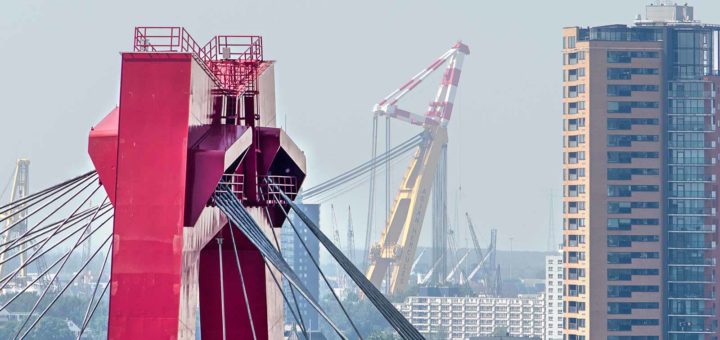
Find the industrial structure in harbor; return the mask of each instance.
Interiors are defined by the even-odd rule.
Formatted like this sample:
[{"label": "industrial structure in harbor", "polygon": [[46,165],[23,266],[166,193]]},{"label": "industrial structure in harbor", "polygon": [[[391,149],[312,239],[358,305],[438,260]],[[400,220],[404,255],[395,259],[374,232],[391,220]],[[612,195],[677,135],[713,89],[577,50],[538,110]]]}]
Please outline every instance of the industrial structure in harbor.
[{"label": "industrial structure in harbor", "polygon": [[565,301],[564,333],[567,340],[609,339],[680,340],[717,340],[718,327],[717,264],[718,157],[720,150],[718,127],[720,53],[720,26],[701,23],[694,19],[693,7],[665,1],[660,1],[646,7],[645,17],[639,16],[633,26],[566,27],[563,32],[563,137]]}]

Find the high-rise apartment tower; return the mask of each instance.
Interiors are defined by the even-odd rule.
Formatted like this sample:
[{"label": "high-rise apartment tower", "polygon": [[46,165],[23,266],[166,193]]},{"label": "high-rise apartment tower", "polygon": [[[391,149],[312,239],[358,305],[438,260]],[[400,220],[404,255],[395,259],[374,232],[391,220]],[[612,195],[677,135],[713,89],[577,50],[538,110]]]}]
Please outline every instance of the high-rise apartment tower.
[{"label": "high-rise apartment tower", "polygon": [[571,340],[668,340],[718,339],[716,272],[718,252],[717,248],[718,166],[718,73],[719,25],[704,24],[694,20],[692,7],[663,1],[647,6],[644,20],[640,15],[633,26],[611,25],[585,28],[570,27],[563,30],[563,150],[565,299],[564,338]]}]

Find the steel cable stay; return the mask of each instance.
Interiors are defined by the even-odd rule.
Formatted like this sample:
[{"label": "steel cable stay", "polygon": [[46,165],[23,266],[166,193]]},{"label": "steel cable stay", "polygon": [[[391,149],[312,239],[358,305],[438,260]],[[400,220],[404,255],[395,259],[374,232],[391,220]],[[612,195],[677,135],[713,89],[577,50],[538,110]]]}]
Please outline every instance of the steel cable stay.
[{"label": "steel cable stay", "polygon": [[0,214],[3,214],[13,209],[18,205],[24,204],[29,201],[33,201],[39,197],[49,194],[58,190],[64,188],[88,177],[96,174],[96,171],[91,171],[84,174],[71,179],[65,181],[29,195],[20,199],[8,203],[0,207]]},{"label": "steel cable stay", "polygon": [[[9,300],[2,306],[0,308],[0,312],[6,308],[16,299],[28,289],[47,274],[51,270],[61,262],[66,255],[68,255],[78,247],[74,247],[65,253],[49,266],[18,293]],[[84,227],[80,228],[71,234],[65,237],[65,238],[48,249],[41,255],[37,257],[32,258],[26,262],[23,266],[25,266],[32,262],[41,256],[57,247],[70,237],[82,230],[84,230]],[[113,216],[110,216],[92,231],[87,235],[82,238],[79,243],[81,244],[91,237],[94,233],[101,229],[105,224],[113,218]],[[9,275],[1,280],[5,280]]]},{"label": "steel cable stay", "polygon": [[424,141],[427,133],[423,132],[412,137],[403,143],[372,159],[356,167],[318,185],[308,189],[303,192],[303,197],[309,199],[326,191],[331,190],[352,180],[366,173],[375,171],[381,165],[404,154],[418,146]]},{"label": "steel cable stay", "polygon": [[[282,211],[295,234],[301,243],[305,251],[309,257],[311,261],[320,274],[326,285],[334,298],[340,307],[343,313],[348,320],[351,326],[359,338],[360,339],[364,339],[360,332],[356,325],[350,316],[340,299],[335,292],[325,274],[322,270],[318,262],[315,258],[311,253],[308,247],[302,238],[299,232],[294,224],[290,218],[288,212],[280,204],[279,206]],[[275,195],[272,195],[278,203],[280,203]]]},{"label": "steel cable stay", "polygon": [[[78,182],[86,180],[87,178],[96,176],[94,171],[93,171],[64,182],[50,187],[17,200],[0,207],[0,215],[17,208],[17,206],[26,204],[29,202],[33,202],[38,201],[42,201],[65,188],[69,187]],[[3,218],[0,222],[4,221],[7,218]],[[25,205],[25,209],[29,207]],[[4,217],[10,217],[9,215]]]},{"label": "steel cable stay", "polygon": [[299,325],[304,336],[306,340],[309,340],[309,338],[303,324],[299,322],[299,320],[289,301],[289,300],[283,291],[283,289],[275,275],[269,265],[265,261],[265,265],[268,271],[271,275],[276,286],[280,292],[282,296],[295,321],[295,323]]},{"label": "steel cable stay", "polygon": [[222,332],[223,340],[227,340],[226,331],[225,305],[224,292],[224,288],[223,267],[222,242],[222,238],[218,237],[216,239],[218,246],[219,271],[220,293],[221,310]]},{"label": "steel cable stay", "polygon": [[[338,186],[339,190],[328,190],[318,195],[319,197],[315,196],[310,199],[305,198],[304,193],[302,196],[304,202],[320,203],[327,202],[335,198],[353,190],[368,182],[372,183],[375,179],[372,177],[385,172],[385,166],[376,170],[365,173]],[[411,154],[407,153],[394,158],[391,162],[391,167],[400,164],[406,163],[408,159],[409,159],[415,156]]]},{"label": "steel cable stay", "polygon": [[[25,326],[32,315],[33,315],[40,303],[44,298],[50,289],[55,280],[59,276],[73,252],[81,244],[81,240],[88,230],[87,227],[94,222],[101,207],[98,207],[90,221],[86,224],[82,234],[80,236],[71,249],[63,258],[62,262],[56,272],[54,276],[51,277],[50,282],[46,285],[41,294],[33,306],[28,316],[18,330],[17,336]],[[84,265],[76,274],[68,283],[66,287],[71,284],[75,277],[86,267]],[[33,328],[39,318],[30,326],[28,331]],[[53,302],[64,292],[66,288],[59,294],[58,294]],[[101,205],[107,201],[107,196],[103,201]],[[87,264],[94,257],[89,258]],[[100,250],[101,246],[95,253],[95,254]],[[112,235],[112,234],[108,237],[108,241]],[[27,332],[22,336],[27,335]],[[44,315],[44,311],[43,313],[40,315]]]},{"label": "steel cable stay", "polygon": [[[0,265],[4,264],[8,262],[14,258],[21,255],[21,254],[26,252],[31,249],[34,244],[32,246],[27,248],[23,251],[19,251],[2,261],[0,261]],[[58,234],[59,235],[68,230],[83,220],[79,220],[70,224],[63,228]],[[76,229],[70,234],[73,235],[87,227],[87,225],[83,225]],[[97,216],[99,217],[103,216],[107,213],[112,211],[112,209],[106,209]],[[49,236],[42,240],[43,241],[54,236]],[[68,238],[66,238],[58,242],[61,243]],[[37,257],[42,257],[44,253]],[[16,248],[19,244],[15,246]]]},{"label": "steel cable stay", "polygon": [[[88,323],[91,316],[91,312],[100,283],[101,280],[106,267],[108,264],[113,247],[112,243],[111,243],[105,255],[102,266],[98,272],[98,276],[84,315],[80,330],[78,333],[77,339],[81,339],[83,332],[84,334],[86,324]],[[98,297],[98,301],[102,299],[102,294]],[[109,284],[109,281],[106,285],[106,288]]]},{"label": "steel cable stay", "polygon": [[234,255],[240,278],[241,282],[243,296],[245,303],[248,315],[251,330],[254,340],[257,340],[257,338],[253,321],[251,310],[249,305],[249,301],[245,284],[244,276],[242,270],[241,264],[239,258],[239,254],[238,254],[236,241],[234,236],[234,232],[231,228],[230,232],[232,244],[233,245]]},{"label": "steel cable stay", "polygon": [[[366,225],[366,233],[364,243],[364,252],[366,255],[369,251],[371,239],[373,233],[374,217],[374,209],[375,205],[374,201],[375,195],[375,171],[370,172],[368,199],[368,205]],[[377,145],[378,123],[378,116],[374,115],[373,119],[372,140],[371,159],[375,159],[377,154]],[[363,268],[368,268],[368,257],[364,257],[363,262]]]},{"label": "steel cable stay", "polygon": [[[83,264],[81,268],[77,271],[67,283],[48,305],[28,328],[23,334],[20,338],[22,339],[26,337],[29,333],[38,323],[42,318],[50,309],[54,304],[62,295],[72,284],[79,275],[90,263],[97,255],[108,243],[114,237],[111,233],[104,241]],[[18,330],[15,337],[17,339],[19,334],[32,316],[36,308],[33,309]]]},{"label": "steel cable stay", "polygon": [[[5,248],[13,248],[19,242],[29,234],[33,232],[46,221],[92,185],[94,181],[89,181],[85,183],[88,179],[92,179],[94,176],[88,176],[66,191],[43,206],[43,208],[71,192],[76,188],[84,183],[85,185],[63,202],[56,207],[42,219],[30,228],[28,228]],[[78,211],[81,206],[79,206],[55,228],[52,235],[44,239],[41,243],[45,244],[55,235],[59,233]],[[13,272],[9,279],[0,285],[0,290],[4,289],[7,285],[25,266],[23,265]],[[23,221],[42,209],[41,208],[25,216],[19,221],[1,232],[6,233]],[[1,274],[6,254],[4,250],[0,254],[0,272]],[[86,200],[93,196],[100,187],[99,184]],[[22,255],[21,262],[28,262]],[[32,246],[35,253],[40,250]],[[43,262],[41,261],[39,266],[44,267]],[[22,251],[19,253],[23,254],[26,252]],[[6,234],[6,238],[10,235]]]},{"label": "steel cable stay", "polygon": [[[307,328],[299,306],[295,292],[295,290],[292,285],[287,285],[289,286],[295,307],[298,313],[298,317],[303,330],[307,331]],[[271,227],[271,231],[275,242],[275,247],[280,255],[282,257],[282,250],[278,241],[277,236],[275,232],[275,229]],[[265,206],[265,211],[267,216],[271,216],[269,210],[267,206]],[[261,189],[259,192],[263,200],[266,200]],[[308,337],[308,335],[306,332],[305,336]]]},{"label": "steel cable stay", "polygon": [[283,199],[306,225],[341,266],[379,311],[400,335],[405,339],[425,339],[408,321],[356,267],[345,256],[306,214],[293,202],[292,202],[278,186],[273,184],[278,193]]},{"label": "steel cable stay", "polygon": [[[1,252],[16,248],[21,245],[29,242],[39,237],[48,233],[55,227],[63,221],[58,221],[47,225],[34,231],[29,233],[23,238],[19,237],[12,239],[0,244],[0,248],[4,247],[12,243],[17,240],[23,240],[23,242],[15,244],[12,248],[4,248]],[[86,218],[91,215],[96,208],[93,207],[82,212],[77,214],[73,215],[68,222],[73,222],[65,226],[61,232],[66,230],[80,222]],[[108,203],[101,207],[104,211],[102,214],[106,213],[113,209],[106,209],[111,204]]]},{"label": "steel cable stay", "polygon": [[334,178],[309,189],[305,190],[305,195],[312,197],[326,191],[331,190],[353,179],[370,172],[377,171],[376,169],[381,165],[402,155],[410,151],[422,143],[423,139],[422,133],[409,140],[410,144],[401,144],[387,153],[379,156],[374,159]]},{"label": "steel cable stay", "polygon": [[[70,217],[68,216],[63,222],[56,227],[51,236],[47,238],[42,242],[38,248],[34,248],[33,253],[29,256],[32,258],[47,244],[49,240],[59,233],[60,229],[66,224]],[[77,213],[94,195],[102,186],[98,185],[74,210],[70,215],[71,216]],[[14,271],[12,273],[9,279],[4,282],[0,287],[0,291],[5,288],[10,281],[19,273],[24,266],[20,266]],[[70,202],[72,198],[71,199],[63,203],[61,207],[65,205]],[[82,191],[75,194],[73,198],[80,194]],[[37,223],[33,228],[33,229],[37,227]],[[87,184],[93,184],[91,182]]]},{"label": "steel cable stay", "polygon": [[110,286],[110,282],[107,283],[98,297],[97,301],[93,303],[105,268],[109,261],[111,253],[112,255],[113,244],[111,243],[105,256],[102,267],[98,273],[98,277],[96,281],[95,286],[88,305],[84,316],[83,321],[77,336],[76,340],[79,340],[82,336],[94,313],[102,298],[107,290],[108,286]]},{"label": "steel cable stay", "polygon": [[296,274],[278,252],[258,225],[245,209],[234,194],[230,193],[229,188],[221,186],[219,190],[215,192],[214,197],[215,203],[225,214],[235,227],[239,229],[258,249],[266,260],[270,262],[275,268],[281,272],[291,285],[295,286],[301,294],[308,302],[328,323],[342,339],[347,339],[318,303],[312,296]]},{"label": "steel cable stay", "polygon": [[[93,177],[89,177],[76,183],[69,188],[63,193],[47,202],[42,206],[29,213],[13,223],[13,224],[0,231],[0,234],[3,234],[11,230],[22,222],[26,220],[30,217],[41,211],[42,211],[50,205],[71,192],[78,187],[84,183],[87,183],[85,187],[82,188],[67,201],[71,200],[88,187],[92,182],[87,180]],[[7,215],[0,219],[0,222],[3,222],[10,218],[23,212],[29,210],[29,208],[39,203],[44,202],[44,200],[40,200],[30,205],[25,206],[9,215]],[[62,207],[59,207],[51,213],[52,214],[46,217],[49,217]],[[45,221],[44,218],[41,223]]]},{"label": "steel cable stay", "polygon": [[272,264],[287,279],[289,284],[293,285],[316,311],[321,315],[342,339],[348,339],[342,333],[337,325],[333,322],[299,279],[296,273],[292,270],[284,259],[278,252],[251,216],[250,216],[236,197],[228,191],[223,192],[216,192],[215,196],[217,205],[224,211],[235,227],[242,231],[245,235],[260,251],[264,258]]}]

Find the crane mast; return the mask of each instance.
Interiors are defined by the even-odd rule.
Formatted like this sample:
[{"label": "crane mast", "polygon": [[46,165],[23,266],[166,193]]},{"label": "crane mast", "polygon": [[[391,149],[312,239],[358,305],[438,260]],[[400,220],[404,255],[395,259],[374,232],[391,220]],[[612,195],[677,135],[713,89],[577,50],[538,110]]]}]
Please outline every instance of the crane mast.
[{"label": "crane mast", "polygon": [[[393,295],[405,289],[408,282],[418,243],[421,230],[438,168],[445,156],[448,139],[447,126],[451,117],[453,104],[464,58],[469,52],[468,46],[459,42],[404,85],[390,94],[374,107],[375,116],[385,116],[424,127],[424,139],[408,166],[395,199],[391,206],[389,216],[379,241],[371,247],[369,257],[370,262],[366,274],[369,280],[377,287],[381,287],[385,278],[389,294]],[[441,83],[434,100],[429,106],[424,116],[398,108],[397,102],[418,85],[430,74],[447,62],[447,64]],[[442,254],[434,254],[434,262],[442,268],[443,274],[438,276],[445,278],[447,268],[439,263],[447,260]],[[446,222],[446,216],[442,216],[442,220]]]},{"label": "crane mast", "polygon": [[[29,170],[30,160],[26,159],[17,159],[13,181],[11,197],[11,203],[22,199],[29,195]],[[7,215],[12,215],[6,222],[7,227],[17,224],[12,230],[8,230],[3,236],[3,244],[7,244],[13,238],[12,236],[18,237],[24,234],[27,230],[27,209],[25,204],[19,204]],[[25,263],[26,259],[26,245],[21,243],[18,250],[20,254],[20,263]],[[7,252],[3,251],[0,255],[0,273],[2,273],[6,255]],[[23,267],[18,274],[18,278],[22,278],[26,277],[26,269]]]}]

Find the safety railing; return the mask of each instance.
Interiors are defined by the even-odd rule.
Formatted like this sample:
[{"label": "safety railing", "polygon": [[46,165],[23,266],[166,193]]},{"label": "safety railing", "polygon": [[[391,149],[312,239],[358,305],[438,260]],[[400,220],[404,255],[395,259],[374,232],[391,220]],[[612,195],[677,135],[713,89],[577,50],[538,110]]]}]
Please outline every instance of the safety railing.
[{"label": "safety railing", "polygon": [[245,199],[244,180],[244,174],[224,174],[218,184],[218,192],[228,192],[228,190],[219,189],[225,187],[229,188],[229,192],[238,196],[242,199]]},{"label": "safety railing", "polygon": [[290,176],[269,175],[267,176],[259,176],[260,189],[264,196],[267,205],[274,205],[279,202],[283,202],[283,198],[281,194],[283,193],[293,200],[297,197],[298,191],[298,182],[296,177]]},{"label": "safety railing", "polygon": [[208,57],[205,51],[190,35],[183,27],[136,27],[135,31],[134,52],[183,52],[192,53],[202,60],[207,61]]},{"label": "safety railing", "polygon": [[213,78],[222,92],[228,92],[238,94],[242,92],[250,92],[255,93],[259,66],[263,61],[263,52],[262,37],[251,35],[219,35],[212,38],[204,47],[197,43],[183,27],[157,27],[136,27],[135,30],[133,47],[135,52],[174,52],[191,53]]}]

